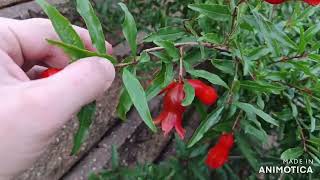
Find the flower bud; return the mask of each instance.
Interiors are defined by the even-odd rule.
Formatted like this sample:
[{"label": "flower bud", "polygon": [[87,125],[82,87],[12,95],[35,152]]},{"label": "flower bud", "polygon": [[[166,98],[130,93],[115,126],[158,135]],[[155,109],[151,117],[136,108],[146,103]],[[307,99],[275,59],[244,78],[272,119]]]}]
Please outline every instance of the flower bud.
[{"label": "flower bud", "polygon": [[234,137],[233,133],[223,133],[219,138],[219,139],[216,145],[209,150],[207,158],[205,162],[210,168],[216,169],[221,167],[228,161],[229,153],[234,143]]},{"label": "flower bud", "polygon": [[279,4],[286,2],[285,1],[285,0],[263,0],[271,4],[276,4],[274,5]]},{"label": "flower bud", "polygon": [[195,79],[189,79],[188,81],[190,84],[195,90],[195,96],[203,103],[210,106],[211,105],[212,105],[216,102],[218,98],[218,94],[214,87],[206,85],[206,84],[199,80]]}]

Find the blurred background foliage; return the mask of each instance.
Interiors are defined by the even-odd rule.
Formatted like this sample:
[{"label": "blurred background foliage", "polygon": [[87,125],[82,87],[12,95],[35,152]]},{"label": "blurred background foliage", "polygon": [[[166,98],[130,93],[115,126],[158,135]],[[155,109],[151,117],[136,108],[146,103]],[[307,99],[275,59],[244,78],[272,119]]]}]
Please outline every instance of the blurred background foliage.
[{"label": "blurred background foliage", "polygon": [[[205,69],[209,72],[216,74],[227,83],[230,89],[218,88],[221,97],[216,107],[224,107],[217,124],[202,132],[203,138],[190,148],[181,141],[177,141],[177,155],[159,164],[138,165],[134,168],[126,168],[116,164],[111,171],[102,172],[100,178],[105,179],[208,179],[212,178],[227,179],[317,179],[320,173],[320,83],[319,79],[320,71],[320,37],[319,8],[310,6],[300,1],[290,1],[280,5],[274,6],[259,0],[245,1],[236,8],[238,1],[232,0],[130,0],[123,1],[135,18],[139,31],[150,33],[143,42],[148,43],[159,40],[167,40],[173,43],[192,42],[201,42],[219,45],[227,46],[229,51],[221,51],[216,49],[199,46],[185,49],[185,67],[191,71],[195,68]],[[231,130],[234,121],[240,118],[239,131],[236,135],[236,145],[231,153],[229,163],[219,170],[208,170],[204,164],[204,159],[210,146],[222,132]],[[106,31],[118,37],[124,15],[115,0],[96,1],[95,7]],[[313,174],[258,174],[259,167],[267,165],[282,166],[282,159],[288,158],[313,159]],[[155,68],[163,62],[168,62],[168,52],[152,53],[152,58],[159,61],[146,61],[141,64],[142,69],[148,67]],[[213,108],[199,107],[202,120],[210,119],[210,112]],[[188,4],[217,5],[217,9],[202,9]],[[253,105],[246,108],[234,105],[238,102],[243,102]],[[266,118],[261,111],[271,115],[272,119]],[[92,174],[92,180],[99,177]],[[163,88],[164,80],[159,82]]]}]

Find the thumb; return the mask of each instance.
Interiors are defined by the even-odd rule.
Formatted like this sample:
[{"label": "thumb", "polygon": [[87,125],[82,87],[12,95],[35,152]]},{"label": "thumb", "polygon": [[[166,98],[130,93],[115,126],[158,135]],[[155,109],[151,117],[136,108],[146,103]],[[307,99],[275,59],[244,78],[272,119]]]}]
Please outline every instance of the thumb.
[{"label": "thumb", "polygon": [[58,105],[57,109],[61,109],[60,113],[65,114],[73,113],[83,106],[93,101],[100,95],[109,88],[113,81],[115,76],[115,70],[112,64],[107,60],[102,58],[94,57],[90,57],[79,60],[71,64],[53,76],[50,77],[43,80],[41,88],[43,92],[51,97],[48,97],[51,104]]}]

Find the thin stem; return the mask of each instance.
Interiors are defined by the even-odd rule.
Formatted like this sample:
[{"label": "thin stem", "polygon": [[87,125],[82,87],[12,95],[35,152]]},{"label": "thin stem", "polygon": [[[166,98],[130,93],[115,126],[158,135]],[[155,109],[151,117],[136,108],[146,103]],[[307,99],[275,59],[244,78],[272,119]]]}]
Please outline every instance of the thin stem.
[{"label": "thin stem", "polygon": [[[212,48],[217,50],[225,52],[229,52],[229,48],[227,46],[223,45],[217,45],[209,43],[190,42],[186,42],[182,43],[177,43],[173,45],[178,48],[180,47],[193,46],[203,46],[208,48]],[[159,51],[165,49],[162,47],[156,47],[152,48],[143,50],[144,52],[148,52]]]},{"label": "thin stem", "polygon": [[225,40],[225,43],[224,44],[228,45],[231,37],[234,33],[236,30],[236,24],[237,20],[236,22],[238,15],[238,8],[241,4],[245,2],[245,0],[240,0],[234,8],[232,15],[231,25],[230,32],[227,36]]},{"label": "thin stem", "polygon": [[115,65],[115,68],[121,68],[136,64],[137,64],[137,61],[132,61],[134,62],[124,63],[120,63]]},{"label": "thin stem", "polygon": [[183,54],[184,56],[183,46],[181,46],[180,49],[180,58],[179,65],[180,63],[179,70],[179,82],[182,82],[183,80]]},{"label": "thin stem", "polygon": [[307,53],[303,53],[303,54],[290,57],[282,57],[279,61],[275,61],[268,64],[269,65],[267,66],[272,65],[277,63],[286,62],[290,60],[298,59],[307,57],[308,56]]},{"label": "thin stem", "polygon": [[236,62],[235,72],[234,75],[235,73],[234,77],[231,87],[229,91],[227,100],[227,104],[231,104],[233,100],[233,90],[235,86],[235,82],[236,84],[238,77],[239,63],[237,60]]},{"label": "thin stem", "polygon": [[298,120],[296,120],[298,126],[300,131],[302,141],[303,145],[304,151],[307,152],[307,149],[306,144],[307,146],[306,142],[306,138],[304,134],[303,129],[300,124]]},{"label": "thin stem", "polygon": [[[229,52],[229,48],[227,46],[221,45],[217,45],[209,43],[190,42],[189,42],[186,42],[182,43],[177,43],[173,45],[178,48],[189,46],[203,46],[208,48],[212,48],[223,52]],[[116,68],[121,68],[132,65],[137,64],[137,60],[135,58],[134,61],[129,63],[120,63],[115,65]],[[143,51],[148,53],[150,52],[164,50],[164,48],[162,47],[153,47],[155,48],[151,48],[143,50]]]},{"label": "thin stem", "polygon": [[238,125],[241,119],[242,113],[243,115],[243,110],[241,110],[236,118],[236,119],[233,125],[232,130],[233,132],[235,129]]},{"label": "thin stem", "polygon": [[290,88],[294,88],[301,92],[305,93],[312,96],[313,94],[312,90],[308,88],[303,88],[296,86],[292,84],[286,83],[279,81],[272,81],[278,83],[279,83],[283,85],[288,86]]}]

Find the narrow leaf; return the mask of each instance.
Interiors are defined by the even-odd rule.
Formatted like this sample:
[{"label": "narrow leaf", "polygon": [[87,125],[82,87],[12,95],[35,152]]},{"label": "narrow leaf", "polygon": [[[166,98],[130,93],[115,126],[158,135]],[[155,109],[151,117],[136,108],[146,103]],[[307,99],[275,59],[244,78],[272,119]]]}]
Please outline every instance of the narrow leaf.
[{"label": "narrow leaf", "polygon": [[165,71],[164,80],[162,85],[162,89],[163,88],[170,84],[172,81],[174,77],[174,75],[173,64],[171,63],[165,63]]},{"label": "narrow leaf", "polygon": [[129,95],[125,88],[124,87],[121,91],[121,93],[119,101],[117,108],[117,113],[118,117],[122,120],[127,120],[126,115],[131,108],[133,104]]},{"label": "narrow leaf", "polygon": [[229,6],[224,5],[212,4],[190,4],[188,7],[193,10],[198,12],[209,17],[210,18],[214,20],[221,21],[225,21],[229,20],[231,16],[230,17],[231,13],[228,7]]},{"label": "narrow leaf", "polygon": [[102,26],[99,19],[96,15],[92,6],[89,0],[77,0],[77,10],[84,20],[89,31],[93,45],[97,50],[98,52],[102,54],[106,53],[105,37],[103,31]]},{"label": "narrow leaf", "polygon": [[206,79],[207,80],[211,83],[213,84],[220,85],[228,89],[229,89],[228,85],[218,76],[217,75],[204,70],[191,70],[189,71],[188,72],[188,73],[194,76]]},{"label": "narrow leaf", "polygon": [[210,114],[209,115],[207,120],[206,121],[202,121],[198,128],[196,130],[189,142],[188,144],[188,148],[192,147],[194,145],[200,140],[201,140],[204,135],[210,128],[216,124],[217,124],[220,119],[222,111],[223,111],[224,107],[221,107],[217,109]]},{"label": "narrow leaf", "polygon": [[281,159],[284,160],[296,159],[300,157],[304,152],[303,148],[299,147],[294,147],[296,148],[291,148],[284,151],[281,155]]},{"label": "narrow leaf", "polygon": [[252,105],[247,103],[237,102],[238,103],[234,103],[234,105],[248,113],[253,113],[257,115],[263,119],[267,122],[276,126],[279,126],[279,123],[269,115],[264,112],[263,111],[258,109]]},{"label": "narrow leaf", "polygon": [[50,19],[52,23],[55,30],[59,36],[61,40],[65,43],[73,45],[76,47],[84,49],[85,47],[80,37],[73,28],[70,22],[62,15],[60,13],[57,9],[48,3],[44,0],[36,0],[36,1],[41,7],[45,12]]},{"label": "narrow leaf", "polygon": [[168,55],[174,59],[178,60],[178,59],[180,56],[179,50],[177,49],[171,41],[155,41],[154,43],[159,46],[164,48],[168,54]]},{"label": "narrow leaf", "polygon": [[137,78],[126,68],[123,71],[123,77],[122,75],[123,82],[128,93],[133,103],[136,108],[142,119],[146,124],[153,132],[157,131],[152,119],[148,105],[146,95],[143,89],[143,88]]},{"label": "narrow leaf", "polygon": [[79,122],[79,128],[75,135],[74,139],[74,143],[71,154],[74,155],[79,151],[81,146],[87,137],[88,135],[90,126],[92,122],[92,119],[96,109],[96,103],[94,102],[91,103],[83,107],[77,115]]},{"label": "narrow leaf", "polygon": [[110,61],[114,64],[118,61],[113,57],[111,55],[105,54],[101,54],[94,52],[89,51],[84,49],[81,49],[75,46],[66,44],[62,42],[51,40],[47,40],[49,44],[56,46],[64,50],[65,53],[69,55],[72,60],[75,61],[79,59],[88,57],[92,57],[96,56],[97,57],[101,57],[106,59]]},{"label": "narrow leaf", "polygon": [[147,88],[146,92],[147,96],[147,100],[150,100],[158,94],[163,88],[164,81],[166,72],[166,67],[163,63],[161,70],[156,76],[154,80],[152,81],[151,85]]},{"label": "narrow leaf", "polygon": [[145,37],[144,41],[147,42],[160,41],[165,40],[169,40],[173,41],[185,35],[185,33],[182,29],[174,27],[165,27],[160,29],[156,32],[150,34],[146,37]]},{"label": "narrow leaf", "polygon": [[183,101],[182,100],[182,105],[184,106],[188,106],[193,102],[195,95],[195,91],[193,87],[192,87],[188,81],[185,81],[184,83],[184,87],[185,97]]},{"label": "narrow leaf", "polygon": [[257,170],[259,166],[259,163],[253,150],[250,146],[247,141],[241,134],[237,133],[235,133],[235,134],[237,145],[242,153],[248,161],[249,163],[253,168],[253,169]]},{"label": "narrow leaf", "polygon": [[129,11],[125,4],[121,3],[119,3],[119,4],[121,8],[124,12],[125,13],[125,17],[124,21],[122,25],[123,31],[123,33],[130,46],[132,55],[135,56],[137,52],[137,44],[136,40],[137,38],[137,29],[135,21],[132,15]]},{"label": "narrow leaf", "polygon": [[271,93],[278,94],[285,89],[282,86],[270,84],[266,82],[259,81],[255,81],[243,80],[245,81],[240,81],[240,86],[243,88],[247,89],[251,91],[258,92],[266,93],[267,92]]},{"label": "narrow leaf", "polygon": [[138,60],[139,60],[139,64],[140,63],[150,62],[150,57],[148,53],[144,51],[143,51],[140,56]]}]

